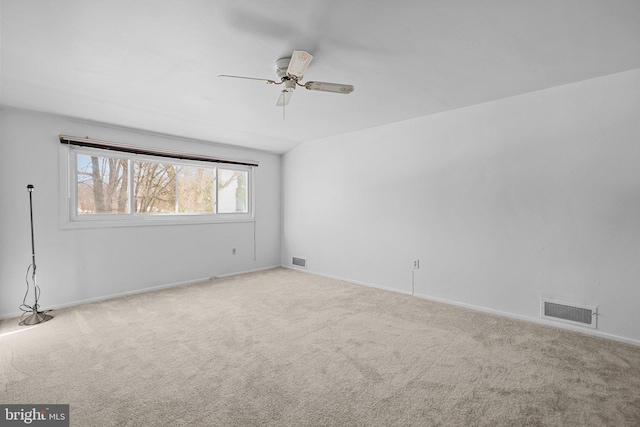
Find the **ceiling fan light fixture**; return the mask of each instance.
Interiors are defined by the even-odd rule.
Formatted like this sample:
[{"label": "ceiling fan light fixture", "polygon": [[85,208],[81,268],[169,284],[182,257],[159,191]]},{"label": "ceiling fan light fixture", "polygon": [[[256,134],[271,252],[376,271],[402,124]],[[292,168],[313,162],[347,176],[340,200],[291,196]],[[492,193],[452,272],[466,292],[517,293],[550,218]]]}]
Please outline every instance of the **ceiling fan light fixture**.
[{"label": "ceiling fan light fixture", "polygon": [[283,82],[284,86],[287,91],[292,92],[296,87],[296,81],[294,80],[284,80]]}]

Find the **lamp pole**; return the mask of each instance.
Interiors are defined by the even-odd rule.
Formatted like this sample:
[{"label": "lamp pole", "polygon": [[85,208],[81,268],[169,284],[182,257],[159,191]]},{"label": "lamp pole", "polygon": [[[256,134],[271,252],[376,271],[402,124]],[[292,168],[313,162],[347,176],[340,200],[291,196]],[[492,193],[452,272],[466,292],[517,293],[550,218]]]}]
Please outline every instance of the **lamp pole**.
[{"label": "lamp pole", "polygon": [[[24,307],[31,308],[24,313],[32,312],[31,315],[20,321],[19,325],[33,325],[48,321],[54,317],[43,312],[38,311],[39,307],[38,303],[39,295],[39,288],[37,284],[36,273],[35,242],[34,238],[33,215],[33,209],[32,194],[34,189],[33,185],[30,184],[26,186],[29,193],[30,211],[31,238],[32,250],[32,277],[34,297],[34,306],[29,307],[23,304]],[[27,294],[28,292],[28,282],[27,284]]]}]

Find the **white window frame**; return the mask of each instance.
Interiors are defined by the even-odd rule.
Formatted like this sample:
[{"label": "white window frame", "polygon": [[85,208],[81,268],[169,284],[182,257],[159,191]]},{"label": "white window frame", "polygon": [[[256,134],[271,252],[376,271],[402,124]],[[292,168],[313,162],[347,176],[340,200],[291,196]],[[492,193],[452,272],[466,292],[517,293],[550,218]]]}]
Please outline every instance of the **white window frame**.
[{"label": "white window frame", "polygon": [[[210,162],[190,160],[185,160],[121,152],[103,149],[65,145],[60,145],[60,152],[60,224],[61,228],[89,228],[158,225],[201,224],[243,222],[255,222],[255,184],[256,166],[241,165],[218,162]],[[231,170],[247,171],[248,213],[220,213],[156,214],[134,213],[132,198],[133,180],[129,179],[129,213],[123,214],[96,214],[78,215],[77,210],[78,197],[77,192],[77,154],[94,155],[105,157],[128,159],[132,163],[128,173],[133,174],[133,162],[138,161],[158,162],[197,167],[216,168]],[[215,209],[217,209],[217,171],[214,182],[215,202]]]}]

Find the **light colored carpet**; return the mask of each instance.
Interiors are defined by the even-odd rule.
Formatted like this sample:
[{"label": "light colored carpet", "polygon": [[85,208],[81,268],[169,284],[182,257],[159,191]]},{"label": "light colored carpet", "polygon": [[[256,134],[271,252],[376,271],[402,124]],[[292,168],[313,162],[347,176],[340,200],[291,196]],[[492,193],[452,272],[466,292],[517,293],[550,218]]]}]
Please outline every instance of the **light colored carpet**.
[{"label": "light colored carpet", "polygon": [[54,319],[32,328],[18,327],[16,318],[0,322],[0,403],[69,403],[72,426],[387,426],[473,425],[504,426],[544,425],[575,426],[605,425],[610,426],[640,426],[640,348],[554,328],[536,325],[280,268],[53,311]]}]

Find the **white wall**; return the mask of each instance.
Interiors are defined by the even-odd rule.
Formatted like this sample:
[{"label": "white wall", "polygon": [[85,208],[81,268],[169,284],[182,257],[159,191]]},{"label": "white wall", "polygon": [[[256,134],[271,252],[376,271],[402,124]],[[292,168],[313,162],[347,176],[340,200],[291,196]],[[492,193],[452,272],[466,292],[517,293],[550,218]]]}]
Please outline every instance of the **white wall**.
[{"label": "white wall", "polygon": [[283,156],[283,218],[282,265],[291,265],[291,256],[306,257],[309,271],[408,293],[412,292],[412,260],[420,259],[420,270],[415,271],[414,294],[537,321],[541,296],[575,303],[599,306],[599,328],[595,333],[640,344],[640,94],[640,69],[627,72],[304,144]]},{"label": "white wall", "polygon": [[[7,109],[1,110],[0,155],[0,317],[16,316],[26,288],[25,274],[31,260],[28,184],[33,184],[34,224],[38,283],[42,289],[41,307],[48,308],[150,288],[280,265],[280,156],[257,151],[238,149],[130,131],[76,121],[57,116]],[[256,260],[253,255],[254,223],[198,224],[86,229],[61,229],[59,213],[59,134],[90,137],[96,139],[239,159],[256,160],[261,164],[257,169]],[[237,248],[237,255],[232,255],[231,248]]]}]

